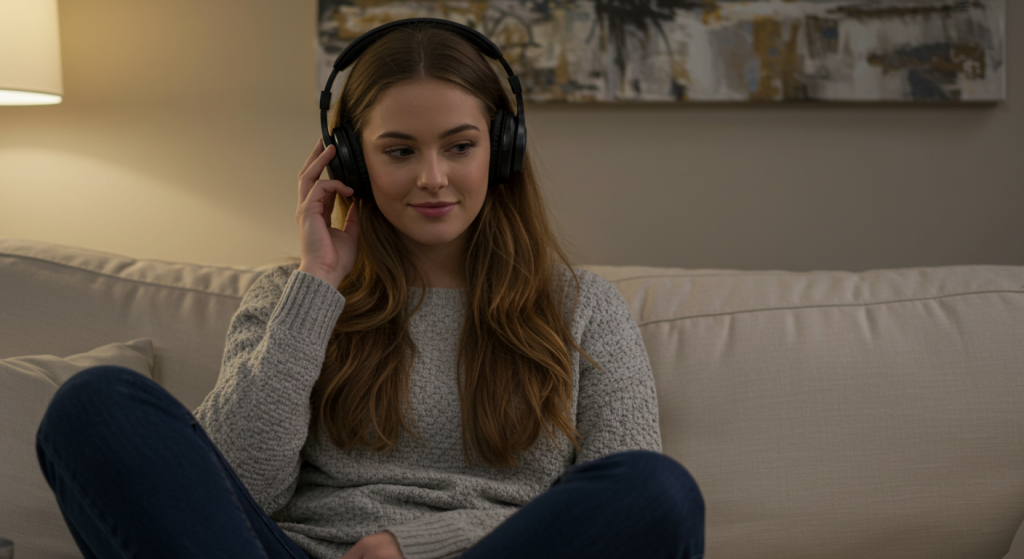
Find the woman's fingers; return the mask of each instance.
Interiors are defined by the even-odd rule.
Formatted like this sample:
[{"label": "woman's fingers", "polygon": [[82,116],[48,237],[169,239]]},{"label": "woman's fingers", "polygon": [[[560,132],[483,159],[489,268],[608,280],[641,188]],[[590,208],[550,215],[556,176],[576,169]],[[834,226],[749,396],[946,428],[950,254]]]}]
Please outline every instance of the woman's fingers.
[{"label": "woman's fingers", "polygon": [[299,175],[300,180],[306,173],[317,159],[326,151],[322,140],[319,140],[303,165]]},{"label": "woman's fingers", "polygon": [[315,200],[320,200],[335,193],[348,197],[354,194],[354,190],[338,180],[322,179],[324,180],[317,180],[307,194],[304,202]]},{"label": "woman's fingers", "polygon": [[301,201],[297,209],[297,217],[307,214],[311,215],[320,214],[329,227],[334,205],[334,198],[336,194],[348,197],[354,192],[351,188],[336,180],[317,180],[307,194],[305,199]]},{"label": "woman's fingers", "polygon": [[329,227],[331,224],[331,219],[335,205],[335,195],[347,197],[353,196],[354,190],[339,181],[317,181],[320,183],[326,183],[323,187],[325,196],[322,199],[324,203],[322,214],[325,222]]},{"label": "woman's fingers", "polygon": [[299,200],[300,205],[307,198],[310,191],[314,186],[333,155],[336,148],[332,145],[325,150],[315,149],[311,155],[312,161],[307,161],[307,164],[299,174]]},{"label": "woman's fingers", "polygon": [[338,192],[332,191],[327,191],[325,188],[325,195],[322,200],[323,208],[321,214],[325,224],[329,227],[331,227],[333,210],[335,205],[335,198]]},{"label": "woman's fingers", "polygon": [[338,284],[351,269],[355,260],[356,238],[358,231],[358,206],[351,206],[346,218],[346,225],[340,230],[333,228],[331,222],[336,196],[352,197],[355,191],[339,180],[319,178],[336,151],[336,146],[330,145],[324,150],[322,142],[318,141],[299,174],[298,183],[298,201],[296,216],[300,231],[300,241],[302,248],[302,262],[299,269],[318,271],[319,276],[334,284]]},{"label": "woman's fingers", "polygon": [[322,139],[318,139],[313,151],[311,153],[304,164],[303,163],[302,169],[299,174],[301,176],[307,169],[310,165],[319,155],[324,149],[324,144]]}]

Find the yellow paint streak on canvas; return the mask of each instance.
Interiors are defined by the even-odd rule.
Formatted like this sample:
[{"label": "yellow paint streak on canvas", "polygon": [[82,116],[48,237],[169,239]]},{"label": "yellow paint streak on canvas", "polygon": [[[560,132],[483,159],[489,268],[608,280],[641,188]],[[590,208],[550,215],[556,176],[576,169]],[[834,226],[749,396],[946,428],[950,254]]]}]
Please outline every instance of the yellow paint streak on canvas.
[{"label": "yellow paint streak on canvas", "polygon": [[703,0],[703,6],[702,21],[703,25],[707,26],[714,22],[721,22],[722,18],[721,9],[716,0]]},{"label": "yellow paint streak on canvas", "polygon": [[[758,86],[757,90],[751,93],[750,100],[768,101],[782,99],[799,99],[799,83],[797,75],[799,69],[798,38],[801,24],[798,20],[789,26],[788,38],[783,39],[783,24],[771,17],[755,17],[753,23],[753,50],[760,63]],[[782,85],[782,91],[778,88]]]},{"label": "yellow paint streak on canvas", "polygon": [[497,44],[502,45],[504,57],[508,60],[517,59],[523,55],[523,51],[529,43],[529,35],[527,30],[517,25],[506,25],[502,28],[498,39],[492,38]]},{"label": "yellow paint streak on canvas", "polygon": [[335,9],[332,18],[338,23],[338,31],[337,35],[339,39],[346,40],[353,40],[362,34],[361,33],[352,31],[348,29],[348,19],[345,13],[341,10]]},{"label": "yellow paint streak on canvas", "polygon": [[434,8],[440,15],[441,19],[446,19],[465,24],[475,24],[480,22],[483,15],[487,8],[487,4],[484,2],[481,10],[481,2],[459,3],[452,3],[439,0],[434,3]]},{"label": "yellow paint streak on canvas", "polygon": [[560,85],[565,85],[569,83],[571,79],[570,69],[568,60],[564,50],[562,50],[559,54],[558,62],[555,68],[556,83]]},{"label": "yellow paint streak on canvas", "polygon": [[560,50],[557,60],[553,68],[554,76],[554,82],[543,89],[543,93],[550,95],[551,100],[566,100],[567,97],[565,85],[569,84],[571,80],[571,74],[569,62],[564,50]]},{"label": "yellow paint streak on canvas", "polygon": [[[345,40],[354,40],[366,32],[376,27],[406,17],[398,14],[391,14],[386,12],[363,15],[359,17],[350,19],[343,9],[336,9],[332,17],[338,24],[338,38]],[[371,3],[378,0],[359,0]]]},{"label": "yellow paint streak on canvas", "polygon": [[781,26],[778,21],[770,17],[755,17],[752,25],[753,45],[753,50],[760,63],[758,89],[750,94],[751,100],[768,101],[775,100],[780,93],[775,81],[780,72],[779,47],[781,32]]},{"label": "yellow paint streak on canvas", "polygon": [[482,22],[485,14],[489,7],[489,0],[470,0],[469,4],[470,8],[470,13],[472,13],[474,22]]}]

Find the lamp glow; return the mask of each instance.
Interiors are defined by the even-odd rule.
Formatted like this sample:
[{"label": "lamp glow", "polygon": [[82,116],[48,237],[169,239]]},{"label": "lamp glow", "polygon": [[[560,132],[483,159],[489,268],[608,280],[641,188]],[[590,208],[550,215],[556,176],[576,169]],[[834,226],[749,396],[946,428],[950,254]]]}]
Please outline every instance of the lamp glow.
[{"label": "lamp glow", "polygon": [[63,94],[60,39],[57,0],[1,0],[0,5],[0,105],[38,105],[61,103]]}]

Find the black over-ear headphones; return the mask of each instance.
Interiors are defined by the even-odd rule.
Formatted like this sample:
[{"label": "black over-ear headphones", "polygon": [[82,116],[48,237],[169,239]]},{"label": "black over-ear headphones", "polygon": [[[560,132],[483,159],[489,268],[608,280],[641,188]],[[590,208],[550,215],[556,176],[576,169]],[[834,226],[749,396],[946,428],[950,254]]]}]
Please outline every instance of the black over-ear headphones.
[{"label": "black over-ear headphones", "polygon": [[451,31],[461,36],[485,55],[500,62],[507,73],[509,82],[517,103],[517,113],[513,115],[499,107],[490,124],[491,149],[489,187],[502,184],[522,169],[526,145],[526,135],[524,106],[520,81],[495,44],[481,33],[467,26],[446,20],[431,18],[409,18],[388,23],[375,28],[354,40],[339,55],[320,98],[321,126],[325,149],[332,144],[336,146],[336,153],[327,166],[328,176],[333,180],[339,180],[354,190],[354,197],[373,200],[372,191],[359,139],[345,116],[341,115],[339,125],[332,131],[328,130],[327,113],[330,107],[331,89],[335,77],[353,63],[369,46],[388,33],[400,27],[427,24]]}]

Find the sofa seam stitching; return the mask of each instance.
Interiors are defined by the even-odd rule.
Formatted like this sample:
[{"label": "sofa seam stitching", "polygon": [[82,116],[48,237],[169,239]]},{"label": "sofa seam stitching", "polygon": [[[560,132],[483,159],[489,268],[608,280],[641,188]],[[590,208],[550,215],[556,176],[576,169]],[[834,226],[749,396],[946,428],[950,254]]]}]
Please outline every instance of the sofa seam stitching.
[{"label": "sofa seam stitching", "polygon": [[637,324],[641,327],[654,324],[700,318],[773,311],[786,310],[798,310],[820,308],[853,307],[860,306],[867,306],[932,300],[963,296],[1004,293],[1024,294],[1024,291],[1010,290],[991,290],[987,291],[970,292],[906,299],[892,300],[862,303],[844,303],[779,307],[772,307],[696,315],[649,321]]},{"label": "sofa seam stitching", "polygon": [[[81,267],[66,263],[49,260],[42,258],[17,254],[12,255],[8,254],[1,255],[2,256],[13,256],[19,258],[26,259],[81,271],[97,275],[145,285],[158,286],[180,290],[222,297],[234,298],[240,300],[244,295],[237,295],[220,293],[213,291],[207,291],[197,288],[179,286],[158,282],[125,277]],[[267,272],[265,271],[257,275],[256,280]],[[217,268],[219,269],[236,270],[231,268]]]},{"label": "sofa seam stitching", "polygon": [[[206,264],[195,262],[180,261],[155,258],[136,258],[122,254],[78,247],[71,245],[62,245],[54,243],[48,243],[53,247],[72,249],[79,253],[84,253],[110,259],[125,259],[135,262],[151,262],[175,265],[191,265],[233,271],[254,271],[252,267],[221,264]],[[62,262],[41,257],[4,249],[0,249],[0,256],[22,257],[73,266]],[[17,240],[7,237],[0,237],[0,241]],[[272,267],[275,264],[267,264]]]},{"label": "sofa seam stitching", "polygon": [[[800,271],[781,270],[767,271],[736,270],[707,274],[693,273],[633,276],[606,280],[613,283],[635,280],[668,278],[669,279],[697,279],[715,277],[737,277],[746,278],[756,276],[790,276],[814,274],[859,275],[876,272],[911,271],[958,268],[985,267],[1020,268],[1020,265],[952,265],[948,266],[883,269],[875,269],[858,272],[842,270],[822,270]],[[603,265],[594,265],[594,267],[608,267]]]}]

